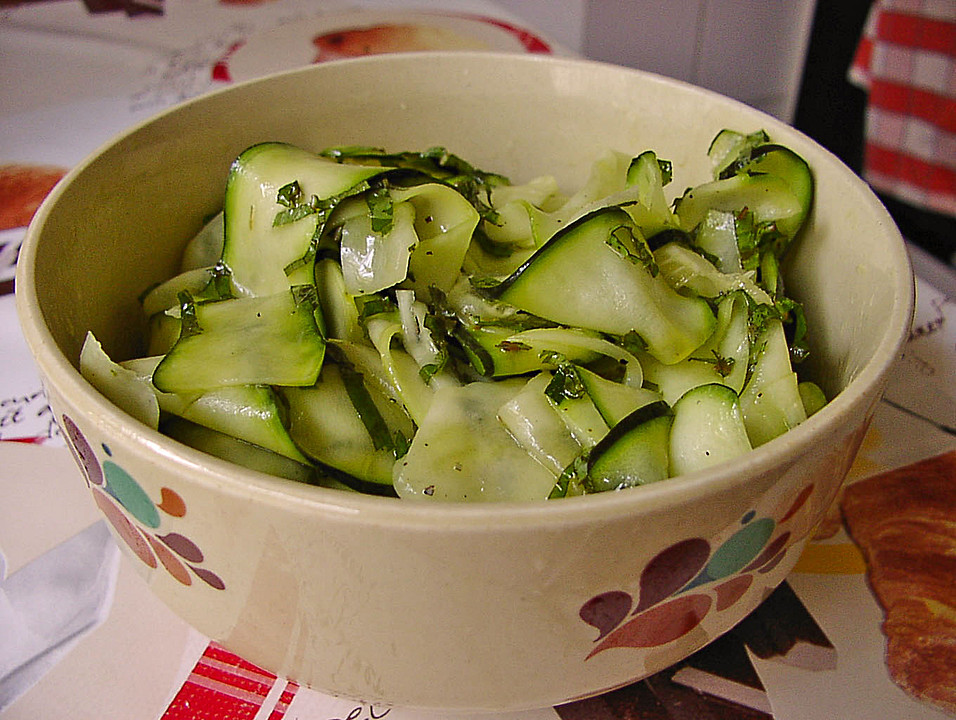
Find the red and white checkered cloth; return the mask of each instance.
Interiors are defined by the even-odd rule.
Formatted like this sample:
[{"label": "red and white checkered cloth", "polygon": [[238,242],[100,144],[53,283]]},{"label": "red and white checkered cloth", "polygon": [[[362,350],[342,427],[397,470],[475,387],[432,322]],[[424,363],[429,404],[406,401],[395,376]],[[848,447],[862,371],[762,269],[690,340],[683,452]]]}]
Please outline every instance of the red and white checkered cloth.
[{"label": "red and white checkered cloth", "polygon": [[282,679],[246,661],[211,641],[160,719],[161,720],[282,720],[300,687],[296,683]]},{"label": "red and white checkered cloth", "polygon": [[877,190],[918,207],[956,217],[956,0],[875,0],[849,72],[850,80],[869,92],[865,123],[863,177]]}]

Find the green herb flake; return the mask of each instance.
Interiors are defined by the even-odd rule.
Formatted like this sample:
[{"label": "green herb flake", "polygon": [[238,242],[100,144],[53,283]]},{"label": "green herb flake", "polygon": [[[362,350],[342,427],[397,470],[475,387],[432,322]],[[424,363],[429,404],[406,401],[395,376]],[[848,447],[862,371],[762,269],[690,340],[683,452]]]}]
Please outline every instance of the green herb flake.
[{"label": "green herb flake", "polygon": [[276,202],[281,205],[288,208],[295,208],[301,203],[302,191],[298,181],[294,181],[283,186],[278,190]]},{"label": "green herb flake", "polygon": [[722,378],[726,378],[732,372],[735,365],[735,358],[720,355],[716,350],[712,350],[713,358],[690,358],[691,360],[713,365],[715,372]]},{"label": "green herb flake", "polygon": [[432,341],[438,349],[438,356],[435,362],[427,364],[421,367],[419,372],[420,377],[428,384],[434,375],[442,371],[448,363],[449,355],[447,340],[450,332],[446,319],[430,313],[425,316],[423,323],[424,327],[429,331]]},{"label": "green herb flake", "polygon": [[589,453],[584,452],[572,461],[564,470],[557,480],[547,499],[551,500],[584,494],[586,490]]},{"label": "green herb flake", "polygon": [[769,135],[763,130],[758,130],[745,136],[742,140],[737,155],[729,165],[720,172],[717,179],[725,179],[746,171],[746,167],[752,162],[754,150],[759,146],[769,142]]},{"label": "green herb flake", "polygon": [[273,220],[273,226],[277,227],[293,223],[303,218],[313,214],[315,212],[308,204],[303,204],[292,208],[288,208],[277,213]]},{"label": "green herb flake", "polygon": [[578,399],[584,397],[586,390],[575,365],[567,360],[559,353],[547,351],[541,353],[541,359],[547,363],[558,363],[553,372],[552,377],[544,391],[545,395],[556,404],[560,404],[567,399]]},{"label": "green herb flake", "polygon": [[[626,225],[620,225],[613,229],[605,240],[606,244],[618,255],[636,265],[645,268],[654,278],[658,275],[660,270],[651,250],[643,239],[635,235],[634,230]],[[629,247],[634,247],[633,253]]]},{"label": "green herb flake", "polygon": [[790,329],[789,343],[791,360],[797,364],[803,361],[810,355],[810,350],[807,335],[807,324],[805,312],[802,305],[789,297],[779,297],[775,304],[784,322]]},{"label": "green herb flake", "polygon": [[229,267],[220,259],[210,271],[210,277],[209,281],[203,289],[198,293],[192,296],[193,302],[210,302],[229,299],[234,297],[232,282],[232,273]]},{"label": "green herb flake", "polygon": [[745,208],[734,215],[735,229],[735,235],[743,269],[747,271],[756,270],[759,266],[760,260],[758,250],[758,235],[753,214],[749,209]]},{"label": "green herb flake", "polygon": [[196,312],[196,302],[190,293],[186,291],[181,291],[177,296],[180,304],[181,321],[180,338],[201,334],[202,328],[199,323]]},{"label": "green herb flake", "polygon": [[632,355],[647,351],[647,343],[636,331],[632,330],[624,335],[619,337],[619,344]]},{"label": "green herb flake", "polygon": [[309,312],[313,312],[320,307],[317,286],[310,284],[293,285],[290,289],[296,306],[304,305],[308,306]]},{"label": "green herb flake", "polygon": [[469,280],[470,285],[477,290],[490,290],[497,287],[502,283],[501,279],[493,276],[471,276]]},{"label": "green herb flake", "polygon": [[764,332],[770,320],[775,319],[783,319],[780,310],[774,305],[763,303],[750,302],[748,322],[748,333],[751,343],[755,342]]},{"label": "green herb flake", "polygon": [[378,295],[373,295],[362,298],[360,313],[360,319],[364,321],[376,315],[391,312],[395,310],[394,302],[389,298]]},{"label": "green herb flake", "polygon": [[351,365],[343,362],[339,364],[339,369],[346,392],[359,417],[366,429],[376,450],[386,450],[394,452],[394,439],[384,419],[375,404],[364,382],[363,376]]},{"label": "green herb flake", "polygon": [[455,330],[453,336],[457,342],[469,366],[478,376],[488,378],[493,376],[495,369],[494,360],[489,352],[477,342],[471,334],[459,325]]},{"label": "green herb flake", "polygon": [[393,440],[393,446],[392,450],[396,459],[399,459],[405,456],[410,448],[411,443],[411,439],[406,437],[400,430],[394,433]]},{"label": "green herb flake", "polygon": [[365,197],[370,217],[372,231],[381,235],[387,235],[393,227],[393,203],[388,187],[383,185],[375,188],[366,193]]},{"label": "green herb flake", "polygon": [[671,161],[658,158],[657,161],[661,174],[662,182],[662,187],[667,185],[672,181],[673,175],[673,167]]}]

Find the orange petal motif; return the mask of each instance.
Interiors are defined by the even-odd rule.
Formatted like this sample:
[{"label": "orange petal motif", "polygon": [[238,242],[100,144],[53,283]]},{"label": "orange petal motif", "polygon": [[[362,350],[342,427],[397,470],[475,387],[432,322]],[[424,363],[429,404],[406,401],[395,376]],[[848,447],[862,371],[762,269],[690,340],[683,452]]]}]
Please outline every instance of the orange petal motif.
[{"label": "orange petal motif", "polygon": [[167,514],[173,517],[183,517],[186,512],[186,505],[180,495],[173,490],[167,487],[161,487],[161,501],[157,507]]}]

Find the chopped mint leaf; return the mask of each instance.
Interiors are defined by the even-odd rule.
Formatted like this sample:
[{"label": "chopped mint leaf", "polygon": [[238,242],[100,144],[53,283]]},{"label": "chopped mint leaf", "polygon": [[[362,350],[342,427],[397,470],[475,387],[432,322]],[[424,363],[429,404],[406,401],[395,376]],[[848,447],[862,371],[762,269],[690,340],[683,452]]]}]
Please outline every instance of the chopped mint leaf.
[{"label": "chopped mint leaf", "polygon": [[632,354],[635,354],[646,351],[647,347],[646,342],[636,331],[632,330],[619,338],[619,344],[626,350]]},{"label": "chopped mint leaf", "polygon": [[387,186],[377,187],[366,193],[365,197],[369,211],[372,231],[385,236],[391,231],[393,222],[393,203]]},{"label": "chopped mint leaf", "polygon": [[556,364],[552,377],[544,392],[547,397],[557,404],[567,399],[577,399],[585,396],[586,390],[575,365],[564,358],[560,353],[546,351],[541,353],[541,358],[544,362]]},{"label": "chopped mint leaf", "polygon": [[671,181],[673,177],[673,167],[671,161],[658,158],[657,162],[661,172],[662,182],[662,186],[668,185]]},{"label": "chopped mint leaf", "polygon": [[317,212],[308,204],[303,204],[288,208],[277,213],[273,221],[273,226],[276,227],[293,223]]},{"label": "chopped mint leaf", "polygon": [[368,389],[365,385],[363,377],[352,365],[346,362],[340,362],[339,367],[341,376],[347,394],[370,437],[376,450],[387,450],[394,451],[394,439],[384,419],[373,401]]},{"label": "chopped mint leaf", "polygon": [[809,356],[810,352],[807,335],[807,325],[806,316],[802,305],[789,297],[782,296],[776,300],[776,306],[780,312],[785,323],[791,328],[789,345],[790,349],[791,360],[796,363],[802,362]]},{"label": "chopped mint leaf", "polygon": [[378,295],[372,295],[363,297],[360,310],[360,317],[363,321],[375,315],[394,311],[395,307],[394,302],[389,298]]},{"label": "chopped mint leaf", "polygon": [[716,373],[725,379],[733,370],[736,360],[732,357],[726,357],[719,354],[716,350],[712,350],[713,358],[690,358],[694,361],[713,365]]},{"label": "chopped mint leaf", "polygon": [[447,345],[448,329],[445,319],[430,313],[425,316],[423,324],[430,334],[432,341],[438,349],[438,356],[435,362],[427,364],[421,367],[419,373],[423,380],[427,383],[439,372],[445,368],[449,358],[449,354]]},{"label": "chopped mint leaf", "polygon": [[[626,225],[618,225],[609,235],[605,241],[618,255],[628,260],[634,264],[643,267],[655,278],[660,271],[652,252],[643,239],[635,235],[634,231]],[[629,245],[634,248],[633,252],[629,249]]]},{"label": "chopped mint leaf", "polygon": [[203,331],[197,319],[196,310],[196,304],[191,294],[185,290],[177,294],[180,305],[181,325],[180,333],[182,337],[186,337],[199,334]]},{"label": "chopped mint leaf", "polygon": [[302,191],[298,181],[294,181],[283,186],[278,190],[276,199],[277,203],[288,208],[294,208],[300,204],[302,196]]},{"label": "chopped mint leaf", "polygon": [[569,464],[558,478],[550,494],[548,499],[555,499],[584,494],[586,490],[587,480],[588,458],[589,454],[585,451]]}]

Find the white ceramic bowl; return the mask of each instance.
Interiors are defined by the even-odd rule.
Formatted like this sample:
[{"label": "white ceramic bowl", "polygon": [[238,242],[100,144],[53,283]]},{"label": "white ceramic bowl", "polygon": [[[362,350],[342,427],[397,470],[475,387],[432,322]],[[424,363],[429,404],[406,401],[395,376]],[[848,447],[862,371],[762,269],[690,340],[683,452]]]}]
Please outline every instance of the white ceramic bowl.
[{"label": "white ceramic bowl", "polygon": [[[678,661],[739,622],[784,578],[841,485],[906,335],[912,311],[913,281],[904,246],[891,219],[866,186],[834,157],[794,130],[737,102],[670,80],[608,65],[543,57],[456,53],[395,55],[320,65],[228,88],[167,111],[105,146],[69,174],[39,210],[22,250],[16,281],[18,310],[52,405],[87,476],[90,491],[153,591],[189,623],[254,663],[322,691],[398,706],[468,710],[508,710],[551,705],[618,687]],[[816,176],[817,204],[788,261],[789,291],[805,303],[812,333],[814,374],[833,401],[803,424],[731,464],[625,492],[522,505],[436,505],[357,495],[297,484],[248,471],[183,446],[132,420],[98,394],[77,372],[78,352],[87,329],[116,357],[135,355],[141,322],[136,295],[172,273],[184,242],[220,204],[228,164],[242,149],[261,140],[283,140],[314,149],[341,144],[373,144],[400,151],[442,145],[486,169],[504,172],[518,182],[548,172],[570,189],[580,184],[597,153],[608,147],[635,153],[649,148],[673,162],[677,190],[708,178],[706,151],[711,138],[722,128],[764,129],[807,159]]]}]

